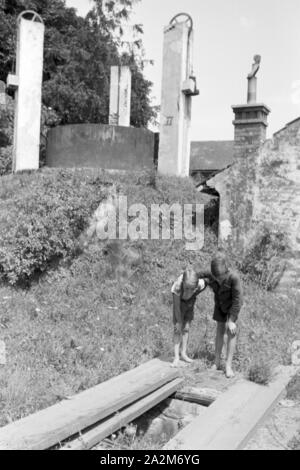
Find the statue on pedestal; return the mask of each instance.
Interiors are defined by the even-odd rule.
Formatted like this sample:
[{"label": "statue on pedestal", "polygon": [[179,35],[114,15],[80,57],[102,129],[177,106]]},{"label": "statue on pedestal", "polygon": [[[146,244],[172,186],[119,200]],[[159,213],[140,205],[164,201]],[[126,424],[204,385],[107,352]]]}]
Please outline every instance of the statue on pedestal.
[{"label": "statue on pedestal", "polygon": [[254,62],[252,66],[252,70],[248,75],[247,77],[248,81],[248,94],[247,101],[249,104],[254,103],[256,103],[257,91],[257,80],[256,75],[259,69],[260,69],[261,57],[260,55],[255,55],[254,58]]}]

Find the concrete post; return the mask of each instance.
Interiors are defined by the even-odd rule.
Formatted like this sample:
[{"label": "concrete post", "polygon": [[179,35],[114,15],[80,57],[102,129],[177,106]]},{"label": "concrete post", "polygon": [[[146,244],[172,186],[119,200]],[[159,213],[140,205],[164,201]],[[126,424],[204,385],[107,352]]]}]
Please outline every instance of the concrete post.
[{"label": "concrete post", "polygon": [[111,69],[110,98],[110,106],[109,125],[117,125],[121,126],[130,127],[131,96],[131,69],[127,66],[112,66]]},{"label": "concrete post", "polygon": [[8,87],[15,90],[15,115],[14,138],[13,163],[13,171],[32,170],[39,169],[40,124],[41,120],[42,86],[43,64],[44,26],[42,18],[36,12],[26,11],[21,14],[18,19],[18,30],[16,64],[16,75],[9,74],[7,81]]},{"label": "concrete post", "polygon": [[196,86],[196,82],[192,72],[192,60],[193,38],[192,19],[188,17],[190,21],[175,22],[173,21],[164,29],[163,71],[162,84],[160,138],[158,168],[159,173],[167,175],[185,176],[189,176],[190,168],[190,136],[191,114],[192,96],[199,94]]}]

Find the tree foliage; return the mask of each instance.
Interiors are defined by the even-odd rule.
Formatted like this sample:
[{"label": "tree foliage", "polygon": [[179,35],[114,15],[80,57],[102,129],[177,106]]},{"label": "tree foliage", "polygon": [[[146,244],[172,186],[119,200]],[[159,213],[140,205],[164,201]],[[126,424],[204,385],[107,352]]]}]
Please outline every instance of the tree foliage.
[{"label": "tree foliage", "polygon": [[[130,65],[133,73],[132,108],[131,125],[145,127],[155,116],[155,112],[150,103],[151,83],[144,78],[143,73],[142,62],[136,53],[136,48],[141,46],[140,39],[133,38],[131,49],[124,54],[122,44],[124,29],[136,0],[95,0],[93,7],[85,18],[78,16],[75,9],[66,7],[65,0],[0,0],[0,80],[6,81],[7,74],[14,69],[16,36],[16,19],[21,12],[27,9],[37,11],[42,17],[46,25],[45,36],[43,86],[43,105],[50,107],[57,113],[59,121],[64,124],[89,122],[96,123],[107,123],[109,114],[109,89],[111,65]],[[138,37],[142,32],[141,25],[134,25],[133,29]]]}]

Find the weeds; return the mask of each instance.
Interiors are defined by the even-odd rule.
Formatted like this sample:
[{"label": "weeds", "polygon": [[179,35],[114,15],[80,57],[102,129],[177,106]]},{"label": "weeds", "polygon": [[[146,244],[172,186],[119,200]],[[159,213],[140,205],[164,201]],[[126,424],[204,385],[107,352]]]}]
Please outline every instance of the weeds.
[{"label": "weeds", "polygon": [[288,250],[288,240],[286,234],[276,228],[272,228],[269,224],[262,223],[257,225],[255,235],[243,259],[239,263],[241,271],[251,279],[262,287],[270,291],[274,290],[278,285],[284,273],[286,267],[285,256]]},{"label": "weeds", "polygon": [[268,385],[270,382],[272,378],[272,368],[269,362],[260,361],[258,362],[254,362],[250,367],[248,373],[248,379],[253,382],[262,385]]}]

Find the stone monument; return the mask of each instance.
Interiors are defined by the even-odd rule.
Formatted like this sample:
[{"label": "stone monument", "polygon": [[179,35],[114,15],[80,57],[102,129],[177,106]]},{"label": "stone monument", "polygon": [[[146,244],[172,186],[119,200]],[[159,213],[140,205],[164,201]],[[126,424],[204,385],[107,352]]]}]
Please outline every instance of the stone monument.
[{"label": "stone monument", "polygon": [[130,67],[126,66],[112,66],[111,69],[110,96],[110,104],[109,125],[116,125],[128,127],[130,126],[131,98],[131,72]]},{"label": "stone monument", "polygon": [[255,55],[254,58],[254,62],[252,66],[252,70],[248,75],[247,80],[248,78],[248,93],[247,102],[250,103],[256,103],[257,95],[257,80],[256,75],[260,67],[261,57],[260,55]]},{"label": "stone monument", "polygon": [[43,66],[44,24],[41,17],[35,11],[24,11],[19,16],[17,22],[17,41],[16,64],[16,72],[8,75],[7,82],[7,86],[15,92],[15,113],[14,136],[13,163],[13,171],[31,170],[35,170],[39,168],[40,129],[41,121],[42,88]]},{"label": "stone monument", "polygon": [[191,119],[192,97],[199,94],[193,70],[192,56],[193,46],[193,19],[188,15],[184,13],[175,16],[171,21],[164,31],[163,69],[160,122],[160,139],[158,165],[158,173],[166,175],[189,176],[190,170],[190,131]]},{"label": "stone monument", "polygon": [[267,120],[270,110],[264,103],[257,103],[257,80],[256,75],[260,67],[261,59],[261,55],[255,55],[252,70],[247,77],[248,81],[247,104],[241,105],[236,105],[232,107],[235,115],[235,119],[233,122],[235,129],[235,150],[239,159],[243,150],[247,153],[254,151],[266,140],[266,131],[268,124]]},{"label": "stone monument", "polygon": [[0,106],[6,107],[6,86],[4,82],[0,81]]}]

